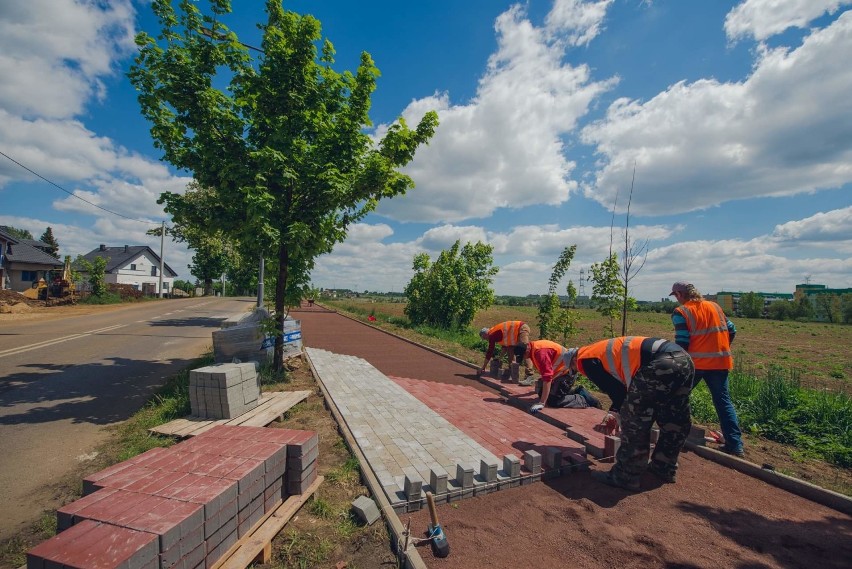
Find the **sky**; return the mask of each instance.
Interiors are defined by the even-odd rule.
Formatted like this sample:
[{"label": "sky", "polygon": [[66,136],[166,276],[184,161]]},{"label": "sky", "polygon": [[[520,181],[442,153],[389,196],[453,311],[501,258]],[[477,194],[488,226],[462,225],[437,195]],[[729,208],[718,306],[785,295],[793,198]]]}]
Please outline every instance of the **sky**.
[{"label": "sky", "polygon": [[[372,101],[370,134],[378,137],[401,116],[412,126],[430,109],[438,112],[440,124],[431,140],[403,170],[417,185],[405,195],[381,202],[330,254],[320,257],[311,278],[314,287],[401,292],[411,277],[413,256],[424,251],[433,259],[458,240],[492,244],[498,296],[546,293],[553,265],[565,247],[578,246],[560,293],[570,279],[581,293],[591,294],[590,266],[605,260],[611,248],[623,252],[625,227],[635,254],[629,294],[642,301],[666,298],[674,281],[690,281],[705,295],[721,291],[793,292],[797,283],[823,284],[833,289],[852,286],[852,0],[599,0],[529,0],[523,4],[500,0],[432,0],[428,2],[303,0],[283,2],[286,9],[317,17],[336,50],[335,70],[356,70],[361,51],[369,51],[381,73]],[[30,230],[37,239],[50,225],[63,255],[85,254],[100,245],[148,245],[158,254],[160,241],[144,232],[169,220],[156,200],[163,191],[182,192],[192,176],[161,161],[126,74],[135,54],[134,34],[159,32],[148,1],[30,0],[0,5],[0,224]],[[260,45],[256,24],[266,21],[262,1],[240,1],[223,21],[247,44]],[[190,280],[191,250],[166,240],[163,257],[182,279]]]}]

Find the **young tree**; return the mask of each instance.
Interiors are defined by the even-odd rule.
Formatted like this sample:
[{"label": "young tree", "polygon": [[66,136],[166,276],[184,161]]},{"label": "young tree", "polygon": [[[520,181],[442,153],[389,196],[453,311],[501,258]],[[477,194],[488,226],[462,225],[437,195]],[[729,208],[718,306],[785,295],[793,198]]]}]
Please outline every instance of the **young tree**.
[{"label": "young tree", "polygon": [[[570,266],[576,251],[576,245],[571,245],[563,250],[555,264],[548,282],[548,294],[541,297],[538,308],[539,328],[539,336],[544,339],[558,339],[560,335],[563,342],[575,331],[576,316],[567,309],[562,307],[557,292],[559,283]],[[571,293],[569,287],[569,298]]]},{"label": "young tree", "polygon": [[408,301],[404,311],[414,326],[423,324],[445,329],[464,329],[472,322],[477,310],[489,307],[495,301],[491,284],[499,269],[492,267],[492,246],[479,242],[475,244],[467,243],[459,253],[460,241],[456,241],[449,250],[442,251],[437,260],[432,264],[427,253],[416,254],[413,261],[414,275],[404,291]]},{"label": "young tree", "polygon": [[59,244],[53,234],[52,229],[49,225],[39,239],[40,241],[49,245],[48,253],[54,257],[58,257],[59,248]]},{"label": "young tree", "polygon": [[745,318],[761,318],[763,314],[764,302],[763,296],[754,292],[748,292],[741,295],[739,299],[739,311]]},{"label": "young tree", "polygon": [[[631,184],[627,209],[624,233],[624,248],[620,276],[622,288],[621,305],[621,317],[622,321],[621,336],[626,335],[628,309],[634,309],[636,305],[635,299],[629,297],[629,283],[643,267],[647,258],[647,252],[648,240],[638,243],[631,241],[629,233],[629,222],[635,178],[635,163]],[[635,266],[638,261],[639,265]]]},{"label": "young tree", "polygon": [[106,293],[106,285],[105,278],[107,262],[105,258],[98,256],[91,261],[86,259],[79,255],[75,263],[83,270],[80,272],[85,272],[87,281],[91,287],[92,295],[102,298]]},{"label": "young tree", "polygon": [[[261,26],[262,40],[257,61],[252,61],[247,48],[221,21],[232,10],[229,0],[213,0],[210,14],[202,14],[194,2],[184,0],[177,14],[169,1],[151,3],[162,30],[157,40],[143,32],[136,37],[140,50],[129,77],[138,91],[143,115],[153,124],[151,134],[166,160],[178,168],[191,172],[199,184],[213,192],[217,200],[204,227],[216,227],[252,254],[248,257],[275,260],[275,304],[276,334],[274,367],[280,371],[283,361],[283,327],[286,306],[297,303],[309,281],[315,258],[345,239],[349,226],[374,210],[380,199],[403,194],[414,186],[412,179],[396,170],[411,161],[417,148],[431,138],[437,125],[437,114],[429,111],[412,131],[402,119],[388,128],[381,140],[374,144],[364,129],[370,125],[369,108],[379,72],[368,53],[363,52],[356,73],[333,71],[334,49],[330,41],[322,41],[319,20],[284,10],[279,0],[266,0],[267,23]],[[177,218],[185,212],[184,195],[166,192],[162,197],[168,212]],[[216,87],[230,81],[225,90]]]},{"label": "young tree", "polygon": [[611,337],[615,337],[615,328],[614,319],[620,313],[622,305],[622,299],[626,298],[630,301],[634,300],[625,296],[624,287],[619,274],[619,266],[616,253],[612,253],[606,261],[594,264],[590,267],[591,279],[594,283],[591,298],[591,304],[600,314],[609,319],[609,323],[606,329]]}]

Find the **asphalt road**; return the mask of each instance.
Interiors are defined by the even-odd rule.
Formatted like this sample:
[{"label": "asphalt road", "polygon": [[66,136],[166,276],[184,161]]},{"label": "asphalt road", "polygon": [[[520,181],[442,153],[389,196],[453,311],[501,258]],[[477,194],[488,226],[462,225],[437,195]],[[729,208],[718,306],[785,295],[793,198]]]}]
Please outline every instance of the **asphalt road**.
[{"label": "asphalt road", "polygon": [[75,468],[80,461],[91,460],[94,450],[107,436],[106,427],[127,419],[143,405],[164,379],[185,368],[206,351],[212,349],[212,333],[225,318],[251,310],[255,301],[249,298],[196,298],[143,303],[83,315],[22,321],[0,320],[0,505],[0,540],[10,537],[28,524],[39,519],[43,511],[57,506],[50,487]]}]

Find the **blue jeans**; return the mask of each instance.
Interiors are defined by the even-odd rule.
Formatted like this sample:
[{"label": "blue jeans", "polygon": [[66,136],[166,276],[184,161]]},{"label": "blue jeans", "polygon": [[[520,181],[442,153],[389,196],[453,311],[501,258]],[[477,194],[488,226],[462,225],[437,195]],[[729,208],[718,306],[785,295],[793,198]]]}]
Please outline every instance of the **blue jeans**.
[{"label": "blue jeans", "polygon": [[695,387],[703,378],[711,394],[713,403],[718,416],[722,432],[725,439],[725,449],[731,452],[737,452],[743,448],[743,444],[737,415],[730,398],[728,370],[701,370],[695,369]]}]

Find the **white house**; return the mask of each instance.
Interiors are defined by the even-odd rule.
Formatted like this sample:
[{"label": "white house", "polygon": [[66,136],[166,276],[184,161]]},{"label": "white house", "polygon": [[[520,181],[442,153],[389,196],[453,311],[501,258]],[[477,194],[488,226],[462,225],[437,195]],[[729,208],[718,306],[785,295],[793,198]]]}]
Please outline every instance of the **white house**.
[{"label": "white house", "polygon": [[[154,295],[159,294],[160,266],[160,257],[148,246],[135,246],[111,247],[101,244],[99,248],[92,251],[82,257],[92,263],[96,257],[102,257],[107,261],[105,279],[106,283],[127,284],[132,285],[145,294]],[[168,295],[173,288],[173,283],[178,274],[165,264],[162,278],[164,295]]]}]

